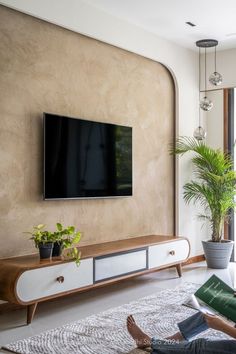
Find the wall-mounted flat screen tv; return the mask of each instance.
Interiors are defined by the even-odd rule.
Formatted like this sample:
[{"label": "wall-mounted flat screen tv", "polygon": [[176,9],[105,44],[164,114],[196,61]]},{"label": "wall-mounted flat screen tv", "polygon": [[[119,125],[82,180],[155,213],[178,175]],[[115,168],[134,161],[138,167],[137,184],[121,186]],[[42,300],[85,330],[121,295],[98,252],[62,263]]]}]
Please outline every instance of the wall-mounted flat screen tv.
[{"label": "wall-mounted flat screen tv", "polygon": [[132,128],[130,127],[56,115],[48,113],[44,113],[44,199],[68,199],[91,198],[98,198],[132,196]]}]

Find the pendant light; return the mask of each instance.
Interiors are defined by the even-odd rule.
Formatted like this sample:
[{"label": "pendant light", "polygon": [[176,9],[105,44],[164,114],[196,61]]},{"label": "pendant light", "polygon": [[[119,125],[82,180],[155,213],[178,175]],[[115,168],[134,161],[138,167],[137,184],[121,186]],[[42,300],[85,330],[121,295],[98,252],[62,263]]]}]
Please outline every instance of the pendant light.
[{"label": "pendant light", "polygon": [[[207,62],[206,58],[207,54],[207,48],[215,47],[214,60],[214,72],[210,75],[209,80],[209,82],[215,86],[221,85],[222,81],[222,75],[216,71],[216,46],[218,45],[218,41],[213,39],[204,39],[196,42],[196,46],[200,48],[204,48],[205,52],[205,63],[204,67],[205,87],[204,89],[205,93],[204,97],[200,102],[200,107],[205,111],[209,111],[213,107],[213,103],[206,97],[206,86]],[[201,54],[199,49],[199,56]]]},{"label": "pendant light", "polygon": [[[219,42],[214,40],[208,39],[203,39],[205,40],[200,40],[196,42],[196,46],[200,48],[204,48],[205,65],[204,66],[204,75],[205,81],[204,79],[205,85],[204,89],[205,93],[204,97],[200,102],[200,108],[205,111],[208,111],[212,109],[213,105],[212,101],[209,100],[206,95],[206,91],[207,87],[206,80],[207,64],[206,57],[206,49],[217,45],[218,43]],[[199,49],[199,56],[201,55],[201,51]],[[201,74],[200,72],[199,75]]]},{"label": "pendant light", "polygon": [[205,129],[201,126],[199,125],[194,131],[194,138],[198,140],[199,141],[201,141],[205,139],[206,137],[206,133]]},{"label": "pendant light", "polygon": [[206,93],[207,86],[206,81],[207,83],[206,76],[207,67],[206,54],[206,46],[204,49],[205,66],[204,64],[204,78],[205,84],[204,89],[205,93],[203,98],[204,99],[200,100],[200,108],[205,111],[210,111],[212,109],[213,105],[212,101],[207,98]]},{"label": "pendant light", "polygon": [[[198,140],[199,141],[204,140],[206,137],[206,132],[202,126],[201,125],[201,113],[200,104],[199,106],[199,123],[198,127],[194,130],[194,135],[193,133],[194,138]],[[200,72],[201,67],[200,52],[200,46],[199,49],[199,103],[200,101]]]},{"label": "pendant light", "polygon": [[[209,80],[209,81],[212,85],[217,86],[221,84],[223,80],[222,77],[222,75],[216,71],[216,47],[215,45],[214,61],[215,68],[214,72],[210,75]],[[217,43],[218,45],[218,42]]]},{"label": "pendant light", "polygon": [[[194,133],[194,137],[198,140],[204,140],[206,136],[206,132],[202,126],[201,125],[201,109],[206,112],[211,110],[213,106],[213,104],[211,100],[207,98],[206,91],[207,93],[207,81],[206,77],[207,73],[207,48],[215,47],[214,63],[215,65],[214,72],[210,75],[209,80],[209,82],[215,86],[221,85],[222,81],[222,75],[216,71],[216,46],[218,45],[218,41],[213,39],[204,39],[196,42],[196,45],[199,49],[199,126],[195,129]],[[204,95],[203,99],[200,99],[200,89],[201,69],[201,48],[204,48]]]}]

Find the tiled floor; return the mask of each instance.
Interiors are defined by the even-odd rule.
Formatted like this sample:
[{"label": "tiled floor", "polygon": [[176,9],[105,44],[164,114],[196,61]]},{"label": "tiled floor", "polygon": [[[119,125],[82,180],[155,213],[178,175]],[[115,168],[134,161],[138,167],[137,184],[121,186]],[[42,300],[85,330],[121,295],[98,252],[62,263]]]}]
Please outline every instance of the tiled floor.
[{"label": "tiled floor", "polygon": [[162,289],[174,287],[185,282],[191,282],[201,284],[213,274],[216,274],[231,286],[236,287],[236,263],[231,263],[228,269],[224,270],[215,270],[206,268],[205,261],[184,267],[182,278],[178,278],[175,268],[161,271],[147,275],[138,277],[99,289],[93,290],[80,294],[76,294],[49,302],[39,304],[35,316],[34,320],[31,325],[27,326],[25,322],[26,318],[25,310],[20,310],[11,312],[5,315],[0,315],[0,347],[5,344],[40,333],[41,332],[57,327],[105,310],[154,293]]}]

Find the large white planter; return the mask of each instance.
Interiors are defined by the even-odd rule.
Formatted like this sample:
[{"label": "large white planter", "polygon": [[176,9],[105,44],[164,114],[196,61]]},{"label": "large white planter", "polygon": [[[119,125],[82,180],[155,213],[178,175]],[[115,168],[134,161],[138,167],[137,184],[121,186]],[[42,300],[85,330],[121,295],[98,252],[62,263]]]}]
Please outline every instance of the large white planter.
[{"label": "large white planter", "polygon": [[207,265],[209,268],[220,269],[224,269],[228,267],[233,248],[233,246],[234,242],[229,240],[222,240],[222,242],[213,242],[209,240],[210,241],[202,241],[204,251],[206,259]]}]

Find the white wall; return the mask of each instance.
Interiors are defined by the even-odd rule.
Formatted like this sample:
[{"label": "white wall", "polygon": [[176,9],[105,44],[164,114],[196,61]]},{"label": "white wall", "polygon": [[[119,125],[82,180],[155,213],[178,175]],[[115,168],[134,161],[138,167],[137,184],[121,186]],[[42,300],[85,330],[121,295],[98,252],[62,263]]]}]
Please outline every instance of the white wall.
[{"label": "white wall", "polygon": [[[236,87],[236,49],[229,49],[231,50],[217,51],[217,70],[223,77],[223,81],[221,85],[217,87],[215,87],[208,82],[207,85],[207,89],[224,88]],[[207,79],[211,73],[214,72],[214,53],[208,53],[207,56]],[[201,83],[201,88],[204,89],[204,84],[203,75],[202,75]],[[203,71],[204,67],[205,66],[202,66],[202,74],[204,70]],[[204,61],[201,61],[202,65]],[[219,46],[220,48],[220,44],[219,42]],[[202,58],[203,59],[203,55]]]},{"label": "white wall", "polygon": [[205,123],[207,134],[206,142],[211,147],[223,150],[224,148],[224,141],[223,136],[224,128],[223,124],[224,120],[223,116],[224,112],[223,96],[223,89],[220,89],[220,90],[208,92],[207,96],[213,103],[213,107],[210,111],[205,113]]},{"label": "white wall", "polygon": [[[100,40],[141,55],[159,62],[168,67],[174,78],[176,86],[176,121],[177,134],[182,135],[192,135],[198,123],[198,57],[196,53],[163,39],[144,30],[101,11],[81,0],[33,0],[29,1],[15,0],[3,0],[1,3],[21,11],[83,34]],[[187,158],[181,158],[177,165],[178,176],[177,181],[177,202],[179,211],[177,217],[177,234],[186,236],[190,239],[192,247],[191,254],[193,256],[202,253],[201,240],[207,237],[206,233],[197,219],[195,207],[190,207],[185,205],[182,198],[182,185],[191,177],[191,169],[190,164]]]},{"label": "white wall", "polygon": [[[207,90],[216,89],[218,90],[216,91],[207,92],[207,96],[212,100],[214,106],[211,111],[207,112],[204,116],[205,125],[207,130],[207,141],[212,147],[219,148],[223,148],[223,136],[224,132],[223,121],[223,88],[231,88],[236,87],[236,49],[230,49],[232,50],[217,51],[217,70],[223,77],[223,81],[221,85],[217,87],[212,86],[208,81],[208,77],[214,70],[214,53],[208,53],[207,58]],[[203,75],[202,75],[201,84],[201,88],[204,89],[204,79]],[[202,74],[204,73],[204,66],[202,66]]]}]

